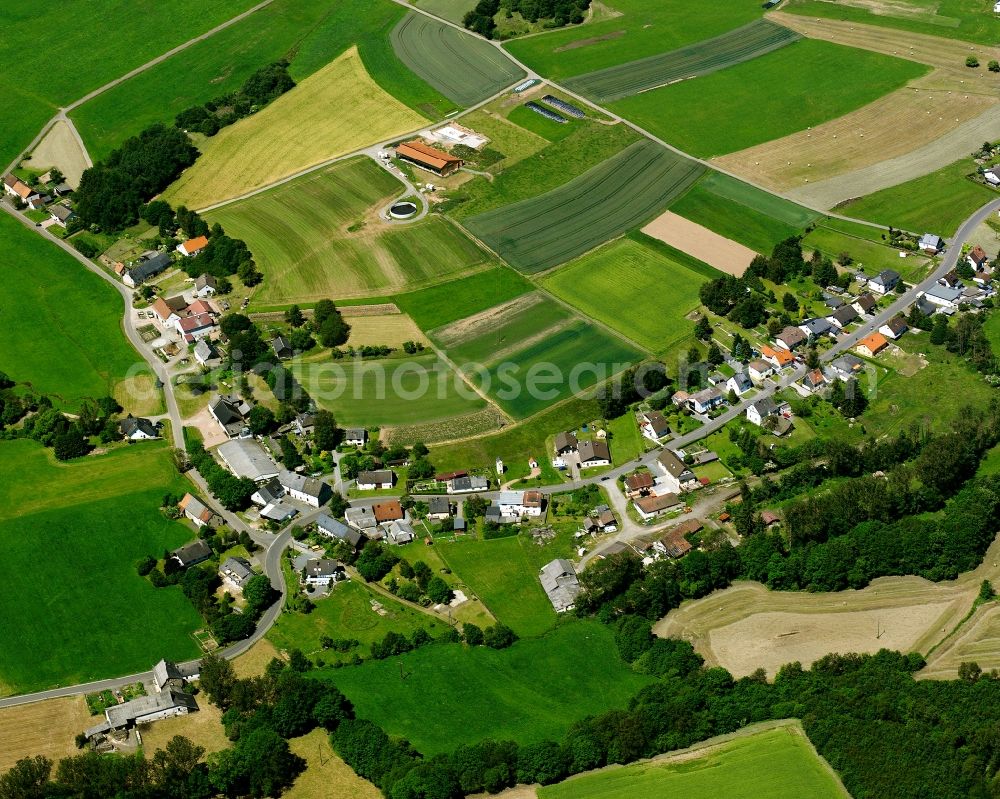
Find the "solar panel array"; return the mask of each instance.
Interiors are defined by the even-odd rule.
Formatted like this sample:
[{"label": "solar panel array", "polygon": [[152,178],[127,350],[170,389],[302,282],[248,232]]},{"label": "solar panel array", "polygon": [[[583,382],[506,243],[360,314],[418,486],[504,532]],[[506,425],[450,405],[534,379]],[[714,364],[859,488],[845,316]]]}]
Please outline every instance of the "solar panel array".
[{"label": "solar panel array", "polygon": [[577,118],[585,118],[585,113],[577,107],[550,94],[546,94],[541,99],[543,103],[558,109],[571,116]]},{"label": "solar panel array", "polygon": [[533,101],[528,101],[524,106],[544,117],[561,124],[565,124],[569,121],[565,117],[549,109],[544,107]]}]

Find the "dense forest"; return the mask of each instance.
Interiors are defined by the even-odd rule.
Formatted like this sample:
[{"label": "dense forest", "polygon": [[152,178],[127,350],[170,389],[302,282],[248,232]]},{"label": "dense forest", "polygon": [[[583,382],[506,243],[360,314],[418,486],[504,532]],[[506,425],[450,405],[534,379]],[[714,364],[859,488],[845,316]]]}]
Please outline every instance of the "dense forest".
[{"label": "dense forest", "polygon": [[492,40],[497,34],[496,18],[498,14],[509,18],[518,13],[527,21],[534,24],[542,20],[545,28],[557,28],[572,24],[579,24],[584,21],[586,12],[590,5],[590,0],[479,0],[475,7],[464,15],[463,21],[464,27]]}]

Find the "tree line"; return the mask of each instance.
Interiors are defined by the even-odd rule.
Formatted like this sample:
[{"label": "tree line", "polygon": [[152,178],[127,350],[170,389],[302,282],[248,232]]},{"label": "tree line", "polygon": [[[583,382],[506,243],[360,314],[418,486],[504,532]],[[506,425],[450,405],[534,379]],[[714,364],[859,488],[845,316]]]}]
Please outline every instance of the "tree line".
[{"label": "tree line", "polygon": [[221,129],[259,110],[284,93],[295,87],[296,83],[288,73],[289,61],[280,60],[259,69],[249,76],[237,90],[199,105],[193,106],[179,113],[175,119],[175,126],[187,132],[196,132],[212,137]]}]

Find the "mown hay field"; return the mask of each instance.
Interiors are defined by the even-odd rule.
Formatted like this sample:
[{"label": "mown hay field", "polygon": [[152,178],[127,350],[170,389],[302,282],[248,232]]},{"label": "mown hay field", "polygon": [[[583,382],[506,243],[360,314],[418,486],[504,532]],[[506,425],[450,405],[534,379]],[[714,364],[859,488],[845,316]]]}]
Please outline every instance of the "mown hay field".
[{"label": "mown hay field", "polygon": [[408,341],[428,343],[427,338],[410,317],[404,314],[351,316],[348,320],[351,328],[347,344],[354,347],[383,345],[398,348]]},{"label": "mown hay field", "polygon": [[82,150],[80,143],[73,134],[70,122],[63,120],[56,122],[31,153],[26,165],[34,169],[57,167],[64,175],[70,186],[78,186],[83,171],[89,166],[86,153]]},{"label": "mown hay field", "polygon": [[229,234],[245,240],[265,278],[253,299],[262,306],[315,301],[325,298],[349,298],[409,289],[445,280],[486,264],[490,257],[448,221],[435,216],[405,225],[389,225],[379,220],[377,211],[403,190],[399,181],[367,157],[340,162],[250,198],[220,208],[205,215],[210,222],[220,222]]},{"label": "mown hay field", "polygon": [[12,768],[19,759],[39,755],[55,760],[79,754],[74,742],[76,735],[94,724],[83,696],[60,698],[0,709],[0,775]]},{"label": "mown hay field", "polygon": [[657,355],[666,352],[691,336],[694,324],[685,317],[700,305],[699,288],[708,279],[707,274],[695,271],[663,251],[626,237],[601,248],[547,275],[544,282],[545,288],[590,316],[608,325]]},{"label": "mown hay field", "polygon": [[673,796],[689,799],[716,799],[723,796],[727,799],[839,799],[849,796],[834,771],[818,754],[797,721],[771,729],[722,737],[722,743],[713,743],[713,739],[678,753],[672,753],[638,764],[622,767],[613,766],[584,774],[537,790],[537,799],[615,799],[626,796],[636,799],[656,799]]},{"label": "mown hay field", "polygon": [[394,52],[407,67],[444,95],[459,105],[469,106],[481,101],[523,78],[525,73],[499,49],[481,39],[419,13],[409,12],[392,31],[391,40]]},{"label": "mown hay field", "polygon": [[467,219],[465,223],[469,230],[514,267],[526,273],[539,272],[569,260],[649,220],[689,187],[705,169],[700,164],[675,154],[647,139],[634,144],[580,176],[544,194]]},{"label": "mown hay field", "polygon": [[513,55],[543,75],[558,80],[669,51],[714,37],[741,26],[763,15],[759,3],[741,1],[723,5],[708,3],[693,5],[683,0],[615,0],[609,4],[617,14],[601,21],[511,41],[505,45]]},{"label": "mown hay field", "polygon": [[432,353],[413,357],[355,361],[346,359],[342,361],[310,359],[296,361],[290,366],[294,375],[320,406],[333,412],[339,423],[347,425],[404,425],[461,416],[483,409],[487,404],[448,364]]},{"label": "mown hay field", "polygon": [[414,5],[430,13],[456,23],[461,24],[464,15],[476,6],[476,0],[415,0]]},{"label": "mown hay field", "polygon": [[[840,117],[898,88],[927,72],[929,68],[903,59],[814,40],[804,39],[749,61],[691,80],[682,81],[614,102],[611,109],[686,152],[707,158],[747,148]],[[719,123],[719,108],[726,108],[726,117],[741,120],[737,126]],[[866,75],[865,81],[857,80],[857,75]]]},{"label": "mown hay field", "polygon": [[259,112],[228,127],[200,144],[201,155],[163,195],[170,203],[199,209],[246,193],[330,159],[420,127],[426,120],[383,90],[368,74],[355,46]]},{"label": "mown hay field", "polygon": [[[405,737],[427,755],[450,751],[460,744],[470,744],[487,737],[524,743],[548,739],[558,741],[574,721],[623,704],[651,679],[636,673],[619,658],[611,629],[595,621],[570,621],[542,638],[521,640],[503,651],[452,643],[425,647],[393,659],[369,662],[359,666],[309,673],[335,684],[354,704],[358,717],[372,719],[390,734]],[[401,666],[406,678],[400,679]]]},{"label": "mown hay field", "polygon": [[[0,444],[0,499],[6,511],[0,519],[0,559],[5,588],[0,597],[0,690],[5,693],[39,690],[147,670],[161,657],[180,660],[196,657],[199,651],[190,633],[203,623],[178,586],[157,589],[135,572],[135,561],[146,555],[158,556],[192,539],[189,527],[167,519],[159,510],[164,493],[184,491],[184,483],[174,468],[165,443],[142,444],[71,463],[56,463],[50,451],[27,439]],[[39,572],[39,558],[45,559],[44,577]],[[155,641],[148,636],[150,628],[157,631]]]},{"label": "mown hay field", "polygon": [[604,104],[682,80],[705,75],[752,59],[792,43],[802,37],[793,31],[765,20],[760,19],[714,38],[673,51],[652,56],[577,76],[567,81],[566,86],[599,104]]},{"label": "mown hay field", "polygon": [[758,253],[754,250],[716,233],[710,229],[668,210],[642,228],[641,232],[687,254],[725,273],[741,277]]}]

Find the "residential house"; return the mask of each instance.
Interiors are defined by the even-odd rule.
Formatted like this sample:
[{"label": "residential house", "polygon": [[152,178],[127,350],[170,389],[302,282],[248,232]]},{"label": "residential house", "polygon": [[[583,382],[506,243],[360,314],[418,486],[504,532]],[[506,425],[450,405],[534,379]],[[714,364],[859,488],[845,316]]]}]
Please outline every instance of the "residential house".
[{"label": "residential house", "polygon": [[688,402],[690,408],[696,413],[707,413],[725,403],[725,397],[718,388],[712,387],[696,392],[689,397]]},{"label": "residential house", "polygon": [[216,326],[215,316],[205,313],[182,317],[174,323],[178,332],[189,345],[211,334]]},{"label": "residential house", "polygon": [[3,179],[4,191],[9,195],[26,202],[31,198],[37,196],[37,192],[15,176],[11,174],[6,174]]},{"label": "residential house", "polygon": [[224,443],[217,448],[217,452],[226,467],[237,477],[246,477],[257,483],[267,481],[278,476],[282,470],[257,442],[251,439],[236,439]]},{"label": "residential house", "polygon": [[251,501],[262,507],[275,504],[285,495],[285,490],[276,476],[260,484],[257,489],[251,496]]},{"label": "residential house", "polygon": [[244,558],[238,557],[228,557],[220,566],[218,572],[220,577],[225,584],[241,593],[245,583],[255,574],[249,561]]},{"label": "residential house", "polygon": [[658,496],[654,495],[643,497],[633,500],[633,504],[638,514],[643,521],[648,521],[666,513],[682,509],[686,504],[674,493],[667,493]]},{"label": "residential house", "polygon": [[747,372],[752,381],[759,383],[768,377],[773,373],[774,367],[769,363],[762,359],[756,359],[749,362],[747,366]]},{"label": "residential house", "polygon": [[870,357],[873,357],[888,347],[889,343],[883,334],[876,332],[863,339],[856,347],[860,354]]},{"label": "residential house", "polygon": [[956,309],[962,300],[962,289],[956,288],[951,288],[939,285],[933,285],[920,295],[931,303],[942,308],[949,309]]},{"label": "residential house", "polygon": [[833,333],[833,325],[825,318],[815,318],[804,322],[798,329],[804,334],[810,342],[814,341],[822,336]]},{"label": "residential house", "polygon": [[178,507],[185,517],[191,521],[199,528],[211,523],[214,515],[211,510],[195,497],[189,493],[186,492],[178,504]]},{"label": "residential house", "polygon": [[329,515],[324,513],[319,515],[315,519],[316,529],[320,534],[332,539],[345,542],[353,548],[357,548],[361,541],[362,536],[360,531],[350,527]]},{"label": "residential house", "polygon": [[726,385],[726,390],[734,392],[737,396],[741,396],[745,393],[753,389],[753,383],[747,372],[739,371],[727,380]]},{"label": "residential house", "polygon": [[654,483],[654,479],[651,473],[645,471],[633,473],[627,477],[624,482],[626,497],[629,499],[647,495],[652,490]]},{"label": "residential house", "polygon": [[197,539],[176,549],[171,552],[171,556],[181,567],[185,569],[191,566],[204,562],[212,557],[213,551],[205,541],[201,539]]},{"label": "residential house", "polygon": [[314,508],[318,508],[328,501],[332,493],[329,485],[321,480],[286,470],[281,470],[278,475],[278,481],[292,499],[302,502]]},{"label": "residential house", "polygon": [[192,257],[197,255],[208,246],[209,241],[207,237],[203,235],[185,241],[177,245],[176,249],[183,257]]},{"label": "residential house", "polygon": [[195,280],[193,293],[196,297],[205,298],[213,296],[218,291],[218,280],[212,275],[204,273]]},{"label": "residential house", "polygon": [[428,499],[428,509],[427,518],[436,521],[442,521],[451,517],[452,510],[451,505],[446,497],[435,496]]},{"label": "residential house", "polygon": [[863,293],[856,298],[852,306],[862,315],[869,315],[873,313],[877,310],[878,301],[874,296],[869,293]]},{"label": "residential house", "polygon": [[302,577],[304,584],[312,586],[328,586],[347,578],[346,570],[343,564],[336,560],[322,558],[324,559],[311,559],[306,562],[302,572]]},{"label": "residential house", "polygon": [[[983,176],[987,183],[994,186],[1000,186],[1000,167],[996,166],[983,170]],[[994,5],[994,13],[1000,14],[1000,0]]]},{"label": "residential house", "polygon": [[938,312],[941,308],[922,295],[920,295],[910,309],[914,308],[925,316],[931,316]]},{"label": "residential house", "polygon": [[124,271],[122,275],[122,280],[125,285],[134,288],[139,286],[148,279],[166,270],[172,262],[168,254],[154,251],[148,251],[143,253],[132,267]]},{"label": "residential house", "polygon": [[834,311],[844,306],[844,300],[827,292],[823,292],[823,300],[825,305],[833,311]]},{"label": "residential house", "polygon": [[671,401],[673,405],[680,408],[687,407],[690,395],[687,391],[679,390],[671,395]]},{"label": "residential house", "polygon": [[578,440],[576,436],[573,432],[560,432],[555,437],[554,444],[555,454],[562,455],[576,451],[578,446]]},{"label": "residential house", "polygon": [[862,360],[851,354],[845,354],[830,362],[829,369],[833,375],[843,381],[846,381],[854,377],[863,369],[864,363]]},{"label": "residential house", "polygon": [[157,297],[150,307],[150,309],[164,326],[176,326],[176,323],[181,319],[182,313],[187,304],[182,295],[177,297],[167,298]]},{"label": "residential house", "polygon": [[822,388],[827,382],[822,370],[818,369],[815,369],[808,372],[802,381],[803,385],[812,392],[814,392]]},{"label": "residential house", "polygon": [[657,554],[675,559],[681,557],[689,552],[692,547],[686,536],[699,532],[705,527],[699,519],[690,519],[670,529],[665,535],[653,542],[652,548]]},{"label": "residential house", "polygon": [[365,506],[361,507],[350,507],[345,512],[345,519],[348,524],[360,531],[371,531],[375,529],[379,522],[375,517],[373,508]]},{"label": "residential house", "polygon": [[63,227],[76,216],[72,209],[64,205],[51,205],[48,210],[50,216],[53,221]]},{"label": "residential house", "polygon": [[278,359],[285,359],[290,358],[294,355],[294,351],[289,340],[282,335],[278,335],[272,340],[271,345],[275,354]]},{"label": "residential house", "polygon": [[32,210],[43,210],[47,204],[51,202],[52,198],[46,194],[35,194],[27,200],[27,206]]},{"label": "residential house", "polygon": [[182,690],[185,686],[185,676],[181,669],[173,662],[162,659],[153,667],[152,673],[153,681],[153,687],[158,694],[166,690]]},{"label": "residential house", "polygon": [[416,536],[413,529],[410,524],[402,520],[395,520],[384,526],[385,536],[387,542],[395,545],[404,545],[410,543],[415,540]]},{"label": "residential house", "polygon": [[807,333],[798,327],[790,326],[785,328],[776,336],[775,341],[778,346],[786,350],[791,351],[807,342]]},{"label": "residential house", "polygon": [[691,490],[700,486],[697,478],[687,465],[672,450],[664,449],[657,458],[657,464],[663,475],[663,484],[667,486],[668,490],[675,493]]},{"label": "residential house", "polygon": [[930,255],[935,255],[941,251],[944,247],[944,241],[937,235],[929,233],[925,233],[920,239],[918,243],[918,248],[922,251]]},{"label": "residential house", "polygon": [[384,502],[374,504],[371,509],[378,524],[382,524],[403,519],[405,515],[400,503],[398,500],[389,500]]},{"label": "residential house", "polygon": [[781,517],[773,511],[769,510],[764,510],[761,514],[761,522],[767,527],[771,527],[781,522]]},{"label": "residential house", "polygon": [[961,286],[962,282],[957,272],[957,270],[953,269],[937,280],[940,285],[951,288],[957,288]]},{"label": "residential house", "polygon": [[106,708],[104,712],[105,720],[85,731],[84,735],[89,739],[108,734],[116,730],[129,729],[137,725],[151,723],[161,719],[183,715],[199,709],[192,695],[169,688],[161,692],[157,692]]},{"label": "residential house", "polygon": [[211,342],[206,338],[200,338],[196,344],[193,351],[195,359],[200,365],[209,366],[220,360],[219,353]]},{"label": "residential house", "polygon": [[583,528],[584,532],[594,535],[601,533],[608,533],[617,531],[618,522],[612,511],[603,505],[604,509],[597,512],[593,515],[587,517],[583,523]]},{"label": "residential house", "polygon": [[657,411],[650,411],[642,414],[641,418],[640,427],[643,436],[654,442],[658,442],[662,438],[670,434],[670,428],[668,422],[661,412]]},{"label": "residential house", "polygon": [[611,456],[609,447],[606,441],[600,440],[588,441],[579,442],[578,447],[578,452],[580,464],[580,468],[589,468],[601,466],[606,466],[611,464]]},{"label": "residential house", "polygon": [[231,438],[242,435],[246,427],[245,421],[251,410],[250,404],[236,396],[222,395],[209,403],[209,411],[212,416]]},{"label": "residential house", "polygon": [[288,521],[298,514],[298,510],[290,505],[279,503],[271,503],[263,507],[259,512],[260,518],[277,523],[280,525]]},{"label": "residential house", "polygon": [[557,613],[561,613],[572,609],[575,604],[575,600],[581,589],[575,568],[571,562],[565,559],[556,559],[543,566],[539,573],[539,580],[545,592]]},{"label": "residential house", "polygon": [[766,419],[770,417],[779,415],[779,407],[772,398],[766,397],[756,401],[747,408],[746,413],[746,418],[752,423],[758,426],[763,426]]},{"label": "residential house", "polygon": [[452,174],[460,169],[463,164],[463,160],[447,152],[430,146],[419,140],[414,140],[397,145],[395,152],[397,158],[404,160],[422,169],[427,170],[443,177]]},{"label": "residential house", "polygon": [[356,488],[363,491],[370,490],[387,490],[394,487],[396,480],[396,474],[391,470],[376,470],[372,471],[363,471],[359,472],[356,478]]},{"label": "residential house", "polygon": [[[780,347],[776,349],[766,346],[761,346],[761,357],[773,366],[777,371],[794,363],[795,359],[790,350]],[[792,329],[797,330],[797,328]]]},{"label": "residential house", "polygon": [[894,290],[900,279],[899,273],[894,270],[889,269],[885,269],[868,281],[868,288],[873,292],[880,295],[884,295]]},{"label": "residential house", "polygon": [[368,439],[368,435],[367,430],[358,428],[345,429],[343,443],[349,446],[364,447]]},{"label": "residential house", "polygon": [[498,507],[502,516],[517,519],[525,517],[538,517],[542,515],[544,504],[544,496],[538,491],[531,490],[527,491],[502,491],[494,504]]},{"label": "residential house", "polygon": [[908,329],[908,325],[905,319],[902,315],[897,315],[879,328],[879,332],[890,339],[895,340],[904,334]]},{"label": "residential house", "polygon": [[447,490],[448,494],[468,493],[480,491],[485,491],[489,489],[489,481],[485,478],[478,476],[464,476],[454,478],[447,482]]},{"label": "residential house", "polygon": [[827,322],[837,329],[842,329],[859,318],[860,314],[853,305],[844,305],[826,318]]},{"label": "residential house", "polygon": [[159,430],[149,419],[140,417],[135,417],[130,414],[119,422],[119,428],[124,438],[129,441],[148,440],[159,438]]}]

